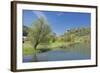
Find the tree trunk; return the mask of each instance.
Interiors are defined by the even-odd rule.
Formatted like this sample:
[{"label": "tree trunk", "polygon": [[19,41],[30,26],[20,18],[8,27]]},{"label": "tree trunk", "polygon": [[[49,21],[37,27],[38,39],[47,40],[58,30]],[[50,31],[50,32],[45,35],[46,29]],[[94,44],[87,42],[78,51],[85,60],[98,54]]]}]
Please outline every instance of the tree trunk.
[{"label": "tree trunk", "polygon": [[37,48],[36,50],[38,43],[38,41],[34,46],[35,51],[34,56],[34,61],[37,62],[38,61],[37,56]]},{"label": "tree trunk", "polygon": [[34,61],[37,62],[38,61],[37,58],[37,54],[35,49],[34,57]]}]

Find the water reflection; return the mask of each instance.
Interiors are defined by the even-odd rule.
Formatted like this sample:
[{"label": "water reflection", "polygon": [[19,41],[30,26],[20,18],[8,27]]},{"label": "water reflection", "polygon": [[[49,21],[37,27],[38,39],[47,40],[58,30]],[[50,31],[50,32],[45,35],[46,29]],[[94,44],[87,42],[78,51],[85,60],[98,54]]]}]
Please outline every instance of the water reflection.
[{"label": "water reflection", "polygon": [[[87,54],[79,52],[68,52],[61,50],[54,50],[56,51],[52,50],[54,51],[50,51],[43,53],[41,53],[37,54],[37,58],[38,62],[41,61],[56,61],[69,60],[77,60],[88,59],[92,58],[90,56],[90,54]],[[34,60],[34,56],[30,55],[28,56],[24,56],[23,58],[23,62],[33,62]]]}]

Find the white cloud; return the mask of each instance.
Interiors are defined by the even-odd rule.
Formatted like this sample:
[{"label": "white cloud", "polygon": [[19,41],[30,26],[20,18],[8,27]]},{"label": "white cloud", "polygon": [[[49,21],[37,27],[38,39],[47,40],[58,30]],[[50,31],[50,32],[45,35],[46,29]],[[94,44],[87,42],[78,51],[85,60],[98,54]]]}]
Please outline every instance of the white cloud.
[{"label": "white cloud", "polygon": [[63,12],[59,12],[61,13],[57,13],[57,16],[59,16],[63,15]]},{"label": "white cloud", "polygon": [[44,13],[40,11],[33,11],[34,15],[35,13],[38,18],[43,17],[46,19],[47,19]]}]

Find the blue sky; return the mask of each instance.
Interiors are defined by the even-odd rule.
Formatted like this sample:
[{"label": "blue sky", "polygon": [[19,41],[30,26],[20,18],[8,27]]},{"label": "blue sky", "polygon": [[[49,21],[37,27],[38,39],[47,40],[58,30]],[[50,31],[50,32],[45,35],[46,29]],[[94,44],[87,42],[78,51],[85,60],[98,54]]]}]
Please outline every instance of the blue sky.
[{"label": "blue sky", "polygon": [[43,17],[48,21],[50,25],[53,32],[54,32],[58,35],[64,34],[63,33],[67,30],[68,30],[72,28],[85,27],[89,27],[91,23],[91,14],[90,13],[86,13],[72,12],[60,12],[56,11],[58,12],[54,11],[53,12],[51,11],[41,11],[27,10],[23,10],[23,25],[28,26],[32,25],[32,23],[40,17],[42,16]]}]

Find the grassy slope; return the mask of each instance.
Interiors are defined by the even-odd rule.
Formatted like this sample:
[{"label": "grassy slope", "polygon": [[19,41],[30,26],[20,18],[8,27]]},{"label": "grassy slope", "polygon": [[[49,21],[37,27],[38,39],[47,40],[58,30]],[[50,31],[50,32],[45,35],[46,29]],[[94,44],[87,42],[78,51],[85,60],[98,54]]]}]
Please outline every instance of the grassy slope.
[{"label": "grassy slope", "polygon": [[[51,50],[58,50],[59,49],[67,51],[66,52],[70,51],[68,52],[79,52],[83,53],[90,54],[90,45],[86,43],[77,43],[69,44],[69,45],[66,43],[58,42],[54,42],[56,43],[53,43],[49,45],[39,45],[37,49],[38,49],[37,52],[43,52],[46,51],[44,52]],[[31,55],[35,52],[36,52],[34,49],[35,48],[31,48],[33,47],[28,43],[24,43],[23,46],[23,55]],[[61,47],[65,45],[67,47]]]}]

